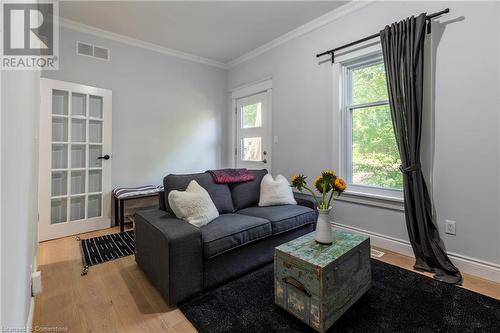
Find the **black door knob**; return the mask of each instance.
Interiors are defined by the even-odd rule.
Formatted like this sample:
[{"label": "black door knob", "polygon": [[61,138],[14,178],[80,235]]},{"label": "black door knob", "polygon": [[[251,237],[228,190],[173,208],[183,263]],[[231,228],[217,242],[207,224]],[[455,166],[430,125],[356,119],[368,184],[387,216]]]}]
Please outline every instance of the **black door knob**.
[{"label": "black door knob", "polygon": [[107,153],[106,155],[98,157],[97,159],[101,159],[108,160],[110,159],[110,157]]}]

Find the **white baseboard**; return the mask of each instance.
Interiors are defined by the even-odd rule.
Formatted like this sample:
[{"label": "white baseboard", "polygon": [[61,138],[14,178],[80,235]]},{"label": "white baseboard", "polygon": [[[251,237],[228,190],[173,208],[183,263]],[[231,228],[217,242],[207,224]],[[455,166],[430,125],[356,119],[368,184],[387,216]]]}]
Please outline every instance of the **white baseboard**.
[{"label": "white baseboard", "polygon": [[[500,283],[500,265],[478,259],[465,256],[447,251],[449,257],[453,263],[461,272],[479,277]],[[349,230],[369,236],[371,241],[371,245],[379,247],[398,253],[408,256],[415,257],[410,243],[408,241],[395,238],[355,227],[350,226],[332,221],[332,225],[340,229]]]},{"label": "white baseboard", "polygon": [[26,325],[26,332],[32,332],[33,330],[33,325],[35,306],[35,297],[31,297],[30,304],[30,306],[27,320]]}]

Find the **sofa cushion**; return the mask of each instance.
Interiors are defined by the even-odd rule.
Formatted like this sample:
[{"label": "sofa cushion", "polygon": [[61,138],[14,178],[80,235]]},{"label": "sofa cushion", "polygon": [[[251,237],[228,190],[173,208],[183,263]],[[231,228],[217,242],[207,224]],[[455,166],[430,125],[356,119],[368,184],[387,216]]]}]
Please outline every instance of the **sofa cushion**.
[{"label": "sofa cushion", "polygon": [[230,213],[234,212],[234,209],[232,201],[231,193],[227,184],[216,184],[210,174],[205,172],[204,173],[177,175],[171,174],[166,176],[163,181],[164,185],[165,197],[166,198],[165,203],[166,211],[174,214],[168,202],[168,195],[170,191],[175,190],[184,191],[187,187],[191,180],[194,180],[208,192],[219,213]]},{"label": "sofa cushion", "polygon": [[244,215],[236,214],[223,214],[208,224],[200,228],[202,234],[202,238],[204,250],[204,258],[209,259],[254,241],[271,236],[272,232],[270,222],[266,219]]},{"label": "sofa cushion", "polygon": [[238,210],[249,207],[257,206],[260,196],[260,186],[262,179],[268,172],[265,168],[261,170],[248,170],[255,176],[254,180],[238,183],[234,183],[229,185],[231,192],[233,201],[234,209]]},{"label": "sofa cushion", "polygon": [[296,205],[279,205],[281,206],[258,207],[250,207],[237,211],[238,214],[259,217],[271,221],[272,230],[272,234],[279,234],[299,227],[307,224],[314,223],[317,218],[317,213],[313,210],[307,207]]}]

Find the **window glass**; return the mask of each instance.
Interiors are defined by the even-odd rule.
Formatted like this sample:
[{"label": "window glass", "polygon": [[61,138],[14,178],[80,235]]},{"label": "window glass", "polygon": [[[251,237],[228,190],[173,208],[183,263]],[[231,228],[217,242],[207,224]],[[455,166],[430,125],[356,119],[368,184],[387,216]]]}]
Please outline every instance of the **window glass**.
[{"label": "window glass", "polygon": [[383,63],[378,63],[353,69],[351,73],[352,77],[352,105],[362,104],[388,100],[388,97],[386,81],[384,65]]},{"label": "window glass", "polygon": [[351,113],[352,133],[352,183],[356,184],[398,189],[402,189],[402,175],[399,169],[401,162],[394,135],[389,106],[385,105],[353,109]]},{"label": "window glass", "polygon": [[244,128],[261,127],[262,125],[262,112],[261,108],[263,104],[259,102],[259,103],[248,105],[242,107],[242,127]]}]

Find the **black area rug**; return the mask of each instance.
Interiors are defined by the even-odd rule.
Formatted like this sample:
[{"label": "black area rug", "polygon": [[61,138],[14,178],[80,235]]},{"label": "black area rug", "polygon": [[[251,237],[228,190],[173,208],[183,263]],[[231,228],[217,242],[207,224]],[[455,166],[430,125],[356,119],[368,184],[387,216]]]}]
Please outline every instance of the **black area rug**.
[{"label": "black area rug", "polygon": [[[327,332],[452,332],[456,333],[475,332],[500,332],[500,301],[399,268],[372,259],[372,276],[373,284],[370,290],[353,305]],[[240,332],[245,333],[276,332],[290,333],[297,332],[315,332],[306,325],[283,310],[274,305],[273,286],[273,265],[268,265],[255,272],[227,284],[179,306],[181,310],[200,333]]]},{"label": "black area rug", "polygon": [[82,256],[83,270],[82,275],[86,275],[90,266],[98,264],[130,255],[134,254],[135,250],[134,245],[134,230],[129,230],[129,231],[106,235],[80,240],[80,244]]}]

